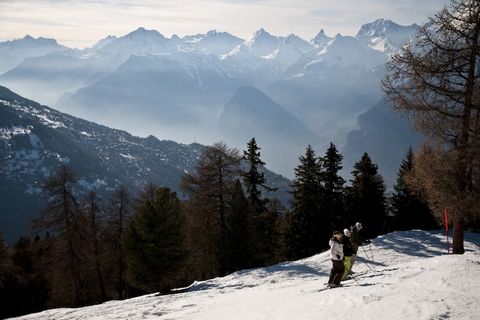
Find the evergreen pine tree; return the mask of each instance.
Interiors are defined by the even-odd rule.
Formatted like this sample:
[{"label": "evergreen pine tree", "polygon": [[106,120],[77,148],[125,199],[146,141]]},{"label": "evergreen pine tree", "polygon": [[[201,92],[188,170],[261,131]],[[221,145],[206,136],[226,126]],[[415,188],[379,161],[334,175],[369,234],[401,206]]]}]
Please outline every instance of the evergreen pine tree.
[{"label": "evergreen pine tree", "polygon": [[243,175],[243,179],[247,192],[249,201],[254,208],[257,214],[264,212],[266,209],[265,205],[268,200],[262,199],[261,194],[260,187],[269,191],[273,189],[266,186],[266,181],[264,173],[260,173],[260,168],[266,164],[260,158],[260,149],[257,145],[255,138],[252,138],[247,145],[247,149],[244,153],[243,159],[247,161],[248,166],[248,170]]},{"label": "evergreen pine tree", "polygon": [[252,218],[253,236],[253,242],[255,246],[254,253],[255,251],[255,266],[264,266],[275,260],[274,258],[277,254],[278,246],[278,234],[276,230],[278,214],[276,211],[269,211],[266,205],[270,200],[262,197],[260,188],[269,191],[275,191],[276,189],[266,186],[265,174],[259,170],[266,164],[260,158],[260,150],[254,137],[247,143],[247,149],[244,153],[243,159],[247,161],[248,169],[243,175],[243,180],[246,187],[250,207],[254,209],[254,214]]},{"label": "evergreen pine tree", "polygon": [[396,230],[424,229],[425,230],[434,229],[438,227],[434,217],[426,202],[418,195],[413,192],[408,186],[406,181],[406,177],[413,169],[413,153],[411,147],[402,163],[397,176],[396,183],[394,187],[394,193],[392,199],[392,205],[395,216],[395,226]]},{"label": "evergreen pine tree", "polygon": [[129,225],[124,238],[124,243],[128,258],[128,277],[131,283],[144,290],[151,291],[169,292],[172,285],[180,273],[186,258],[185,237],[185,229],[186,223],[183,206],[176,193],[167,188],[157,188],[152,200],[145,196],[143,201],[139,202],[135,210],[135,214]]},{"label": "evergreen pine tree", "polygon": [[252,225],[252,210],[247,199],[246,198],[241,184],[239,180],[236,181],[229,208],[229,212],[227,228],[227,240],[228,244],[226,253],[228,262],[228,268],[227,272],[231,272],[247,268],[250,268],[254,266],[253,262],[254,260]]},{"label": "evergreen pine tree", "polygon": [[[345,181],[339,174],[339,172],[342,168],[341,164],[343,157],[338,151],[336,147],[333,143],[330,143],[330,147],[328,148],[322,164],[323,169],[322,174],[322,181],[324,189],[323,192],[324,222],[329,226],[329,230],[341,230],[346,226],[348,226],[348,220],[345,214],[344,201],[344,194],[345,192],[344,187]],[[326,241],[329,235],[328,233]]]},{"label": "evergreen pine tree", "polygon": [[362,222],[364,228],[363,233],[365,237],[372,238],[384,232],[384,228],[386,211],[386,207],[385,188],[382,176],[378,172],[378,168],[376,164],[372,163],[371,159],[367,153],[364,154],[359,162],[355,163],[352,173],[353,177],[351,189],[349,187],[350,221],[352,224],[356,221]]},{"label": "evergreen pine tree", "polygon": [[320,180],[321,172],[321,164],[310,145],[307,148],[305,156],[299,157],[300,165],[295,170],[295,177],[293,185],[293,208],[289,222],[289,229],[287,234],[286,249],[287,258],[294,259],[302,258],[319,252],[326,244],[322,243],[323,233],[321,211],[321,195],[323,191]]},{"label": "evergreen pine tree", "polygon": [[[15,275],[17,279],[17,284],[15,288],[8,293],[10,303],[4,304],[12,309],[17,315],[37,312],[43,310],[47,307],[48,293],[48,284],[42,272],[42,265],[38,258],[38,240],[33,241],[28,237],[22,236],[15,242],[13,250],[12,258],[15,268]],[[5,299],[0,301],[8,302]]]}]

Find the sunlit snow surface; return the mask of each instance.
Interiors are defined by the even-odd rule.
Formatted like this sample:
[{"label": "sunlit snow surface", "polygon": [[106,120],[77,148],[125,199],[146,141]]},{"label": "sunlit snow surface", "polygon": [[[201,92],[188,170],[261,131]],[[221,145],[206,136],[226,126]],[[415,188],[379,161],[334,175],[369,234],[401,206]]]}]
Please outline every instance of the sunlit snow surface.
[{"label": "sunlit snow surface", "polygon": [[480,246],[480,234],[466,233],[465,242],[466,253],[462,255],[446,255],[447,247],[445,236],[436,232],[412,231],[391,233],[373,240],[371,244],[359,249],[360,259],[355,266],[356,279],[344,282],[344,287],[319,291],[325,287],[331,264],[327,252],[302,260],[279,264],[268,268],[240,271],[225,277],[194,283],[187,292],[163,296],[153,294],[122,301],[113,301],[94,306],[76,309],[56,309],[21,317],[21,319],[306,319],[468,319],[479,319],[480,313]]}]

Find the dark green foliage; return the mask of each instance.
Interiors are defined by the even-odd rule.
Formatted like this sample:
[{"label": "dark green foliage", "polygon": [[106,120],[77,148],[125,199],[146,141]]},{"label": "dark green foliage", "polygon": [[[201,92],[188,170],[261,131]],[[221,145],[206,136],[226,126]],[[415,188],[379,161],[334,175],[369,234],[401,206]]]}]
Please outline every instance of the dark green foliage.
[{"label": "dark green foliage", "polygon": [[229,208],[227,229],[226,236],[227,242],[225,255],[228,262],[227,272],[231,272],[247,268],[250,268],[254,266],[254,242],[252,241],[254,236],[252,226],[253,211],[249,205],[249,203],[244,194],[241,183],[237,179],[232,195]]},{"label": "dark green foliage", "polygon": [[397,176],[396,183],[394,187],[394,193],[392,199],[392,208],[395,215],[394,228],[397,230],[405,230],[418,229],[429,230],[439,228],[434,217],[425,200],[422,199],[421,196],[413,192],[408,186],[406,182],[406,176],[413,170],[413,153],[410,148],[404,160],[403,160]]},{"label": "dark green foliage", "polygon": [[263,266],[268,265],[276,261],[276,257],[279,245],[278,233],[276,229],[277,225],[278,212],[266,209],[270,199],[262,197],[260,188],[270,192],[277,190],[266,186],[266,179],[264,173],[260,173],[260,168],[266,164],[260,158],[260,148],[257,146],[255,138],[252,138],[247,145],[247,149],[244,153],[243,159],[247,161],[248,166],[248,170],[242,174],[244,183],[246,188],[250,207],[253,208],[254,214],[252,218],[252,243],[254,244],[255,266]]},{"label": "dark green foliage", "polygon": [[186,223],[182,204],[175,193],[168,188],[157,188],[152,197],[149,195],[139,202],[135,210],[135,214],[129,225],[124,238],[124,243],[128,258],[128,278],[133,285],[148,291],[170,292],[172,281],[182,268],[186,258],[185,237],[185,229]]},{"label": "dark green foliage", "polygon": [[261,187],[269,191],[272,191],[272,189],[266,186],[266,181],[264,173],[260,173],[259,168],[266,164],[260,159],[260,148],[257,146],[255,138],[252,138],[247,145],[247,149],[244,153],[243,159],[247,161],[248,165],[248,171],[243,173],[243,179],[247,192],[248,198],[256,213],[258,214],[264,212],[266,209],[265,205],[268,200],[262,199],[261,195],[261,191],[258,189]]},{"label": "dark green foliage", "polygon": [[0,299],[2,306],[0,309],[0,318],[15,316],[41,311],[47,307],[48,290],[46,282],[40,271],[40,261],[37,260],[38,256],[38,249],[37,241],[33,242],[28,237],[21,237],[15,244],[11,253],[6,248],[0,236]]},{"label": "dark green foliage", "polygon": [[322,219],[321,196],[323,192],[323,188],[321,184],[321,164],[310,145],[308,146],[305,155],[299,158],[300,164],[295,170],[295,177],[293,185],[293,210],[289,219],[289,229],[287,235],[287,244],[286,254],[289,259],[296,259],[306,257],[319,252],[326,244],[322,242],[325,226],[322,226]]},{"label": "dark green foliage", "polygon": [[[341,164],[343,157],[338,151],[336,147],[333,143],[330,143],[330,147],[328,148],[322,164],[323,171],[322,172],[323,196],[324,223],[322,224],[329,230],[341,230],[348,225],[348,220],[345,215],[344,200],[344,188],[345,180],[339,175],[339,171],[343,168]],[[325,240],[326,242],[331,234],[328,233]]]},{"label": "dark green foliage", "polygon": [[364,154],[359,162],[355,163],[352,173],[353,177],[352,184],[348,191],[349,215],[351,225],[357,221],[362,222],[364,228],[362,231],[365,238],[372,238],[384,233],[385,223],[386,208],[385,187],[381,175],[379,174],[377,165],[373,163],[367,153]]},{"label": "dark green foliage", "polygon": [[253,241],[255,241],[255,266],[258,267],[271,265],[280,262],[282,258],[281,248],[280,219],[280,214],[278,208],[276,198],[267,202],[266,210],[262,213],[254,216],[254,230]]}]

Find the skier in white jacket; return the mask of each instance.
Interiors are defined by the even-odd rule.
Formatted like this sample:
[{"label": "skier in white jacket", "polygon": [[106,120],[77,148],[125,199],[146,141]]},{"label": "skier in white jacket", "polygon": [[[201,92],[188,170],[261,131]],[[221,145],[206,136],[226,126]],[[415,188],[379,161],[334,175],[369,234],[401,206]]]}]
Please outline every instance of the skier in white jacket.
[{"label": "skier in white jacket", "polygon": [[344,265],[343,261],[344,257],[343,250],[343,245],[341,242],[341,238],[343,234],[339,231],[334,231],[333,236],[329,241],[332,264],[332,267],[328,283],[328,287],[332,288],[336,287],[341,286],[340,282],[342,278],[344,271]]}]

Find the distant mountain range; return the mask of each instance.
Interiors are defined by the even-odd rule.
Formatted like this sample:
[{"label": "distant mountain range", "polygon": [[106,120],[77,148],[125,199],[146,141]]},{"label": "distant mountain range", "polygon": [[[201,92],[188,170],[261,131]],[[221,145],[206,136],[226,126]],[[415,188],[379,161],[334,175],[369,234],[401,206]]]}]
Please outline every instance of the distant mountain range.
[{"label": "distant mountain range", "polygon": [[[204,146],[195,143],[187,145],[165,140],[161,141],[153,136],[142,138],[136,137],[124,131],[116,130],[65,114],[22,97],[0,85],[0,231],[11,241],[23,233],[28,233],[29,220],[38,215],[45,206],[41,194],[41,185],[49,175],[55,173],[60,163],[65,162],[71,165],[79,182],[77,195],[80,199],[88,190],[96,190],[101,196],[106,197],[119,185],[124,185],[136,192],[150,182],[169,187],[180,193],[180,179],[185,173],[194,171],[196,161]],[[265,169],[268,183],[280,190],[272,195],[278,197],[284,204],[288,204],[290,180]]]},{"label": "distant mountain range", "polygon": [[[361,26],[356,36],[328,36],[322,29],[314,39],[307,41],[293,34],[282,36],[273,35],[263,29],[257,31],[248,39],[241,39],[226,32],[210,31],[205,34],[166,37],[157,31],[140,28],[120,37],[108,36],[90,48],[79,50],[62,47],[57,44],[54,48],[43,45],[44,39],[25,38],[0,44],[0,61],[8,55],[1,49],[5,46],[25,47],[24,42],[38,42],[38,46],[29,46],[28,55],[18,55],[17,60],[8,58],[8,66],[0,70],[0,83],[23,95],[67,113],[142,136],[152,135],[188,144],[197,141],[208,145],[222,139],[241,149],[251,137],[257,137],[269,168],[291,178],[299,157],[309,143],[322,155],[331,141],[344,151],[345,163],[350,164],[357,160],[357,154],[348,144],[359,127],[359,117],[384,99],[379,84],[385,73],[384,63],[418,31],[418,25],[401,26],[389,20],[381,19]],[[396,174],[389,169],[397,164],[378,162],[388,181]],[[363,141],[366,146],[371,147],[372,141]],[[393,155],[381,159],[394,159]]]}]

